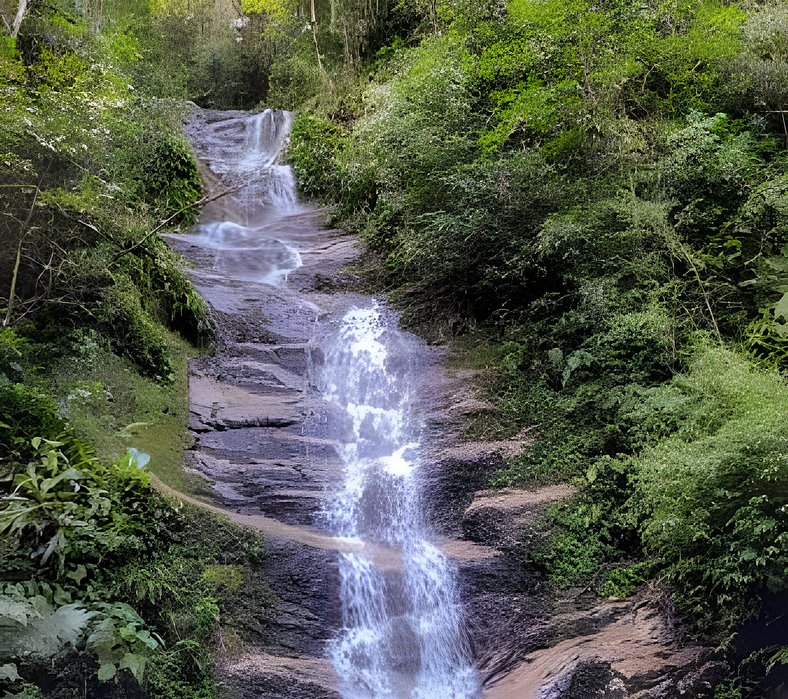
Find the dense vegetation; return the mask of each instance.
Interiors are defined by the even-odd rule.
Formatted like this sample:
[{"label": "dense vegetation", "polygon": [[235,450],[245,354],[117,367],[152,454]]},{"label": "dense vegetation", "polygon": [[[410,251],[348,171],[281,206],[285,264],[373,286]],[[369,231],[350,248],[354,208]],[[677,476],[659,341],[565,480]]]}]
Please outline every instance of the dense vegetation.
[{"label": "dense vegetation", "polygon": [[[334,88],[298,116],[290,152],[303,192],[334,203],[334,217],[361,232],[382,263],[376,280],[392,290],[410,320],[435,339],[470,332],[485,340],[499,368],[497,421],[481,415],[475,434],[511,433],[535,424],[535,444],[493,478],[499,485],[531,485],[559,479],[573,481],[581,490],[571,502],[553,507],[551,543],[531,555],[558,586],[590,585],[601,595],[626,595],[647,577],[666,582],[679,611],[698,637],[728,648],[744,620],[759,615],[760,599],[785,591],[788,581],[788,386],[788,192],[785,112],[788,102],[788,11],[782,2],[734,3],[718,1],[512,1],[438,4],[435,30],[399,35],[370,62],[366,87]],[[744,666],[758,675],[785,660],[785,651],[772,646]],[[720,696],[758,696],[746,671],[719,689]]]},{"label": "dense vegetation", "polygon": [[[184,105],[159,97],[186,96],[191,64],[157,64],[152,58],[166,52],[165,18],[114,2],[108,16],[90,3],[30,3],[16,37],[0,34],[0,355],[0,692],[9,697],[140,696],[140,685],[148,696],[171,697],[215,697],[211,653],[221,635],[225,648],[263,617],[271,596],[255,572],[264,553],[258,536],[156,494],[146,467],[150,458],[157,474],[178,486],[185,480],[181,467],[186,429],[186,356],[211,336],[204,304],[192,288],[177,257],[157,234],[194,222],[202,192],[195,163],[180,130]],[[9,28],[17,5],[0,5]]]},{"label": "dense vegetation", "polygon": [[[785,594],[788,577],[788,189],[788,8],[779,0],[456,0],[380,2],[345,0],[129,0],[113,3],[32,3],[15,41],[3,37],[0,124],[3,233],[12,243],[0,249],[2,279],[12,279],[0,345],[0,399],[5,490],[38,503],[31,509],[8,499],[1,516],[17,542],[2,556],[17,566],[0,601],[22,621],[59,613],[84,636],[85,656],[125,682],[149,654],[149,685],[163,696],[210,696],[209,669],[196,649],[216,628],[216,566],[232,566],[239,589],[259,553],[251,542],[231,561],[198,536],[193,549],[183,543],[184,518],[152,494],[127,447],[150,438],[128,423],[161,417],[165,384],[177,381],[186,346],[170,330],[198,343],[206,331],[203,307],[156,231],[163,222],[188,224],[200,193],[194,166],[177,129],[179,99],[215,107],[266,105],[299,109],[289,151],[303,193],[330,203],[335,221],[362,234],[375,258],[374,283],[390,291],[409,321],[434,340],[468,335],[495,367],[497,412],[479,416],[473,433],[504,436],[535,425],[533,447],[490,478],[500,486],[569,480],[580,488],[575,499],[552,508],[549,540],[530,559],[559,587],[588,586],[602,596],[625,596],[647,578],[662,582],[692,634],[736,657],[736,631],[774,595]],[[718,690],[719,698],[758,696],[761,675],[773,679],[787,659],[784,645],[757,649]],[[107,653],[90,642],[90,629],[122,622],[129,633]],[[158,605],[177,584],[170,575],[192,581],[186,598]],[[96,560],[126,561],[123,574],[100,574]],[[89,527],[56,524],[76,511]],[[108,491],[109,503],[89,501],[95,490]],[[34,559],[20,563],[18,552],[33,549]],[[148,529],[151,515],[161,525],[156,537]],[[121,366],[130,378],[113,385]],[[0,4],[10,30],[12,9]]]}]

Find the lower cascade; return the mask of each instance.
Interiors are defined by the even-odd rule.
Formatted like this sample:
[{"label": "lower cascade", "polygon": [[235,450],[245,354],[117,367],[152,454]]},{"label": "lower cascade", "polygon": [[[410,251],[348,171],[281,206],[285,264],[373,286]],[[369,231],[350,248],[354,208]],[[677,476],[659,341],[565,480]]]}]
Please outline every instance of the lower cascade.
[{"label": "lower cascade", "polygon": [[408,363],[408,338],[389,322],[377,306],[348,311],[328,348],[323,375],[324,395],[339,412],[343,431],[340,454],[346,468],[343,489],[327,504],[326,515],[330,529],[337,537],[389,549],[392,565],[381,568],[379,558],[360,552],[340,553],[339,564],[343,627],[329,650],[340,681],[341,696],[351,699],[378,697],[411,697],[415,699],[468,699],[481,695],[464,630],[455,568],[429,540],[421,494],[419,427],[408,406],[412,388]]}]

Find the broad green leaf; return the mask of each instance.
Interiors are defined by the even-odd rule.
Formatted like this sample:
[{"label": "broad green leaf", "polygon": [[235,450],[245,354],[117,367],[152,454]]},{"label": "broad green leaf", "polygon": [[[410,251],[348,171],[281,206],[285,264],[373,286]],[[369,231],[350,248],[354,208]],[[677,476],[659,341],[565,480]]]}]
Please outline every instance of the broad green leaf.
[{"label": "broad green leaf", "polygon": [[98,679],[102,682],[106,682],[112,680],[116,675],[117,669],[115,665],[111,663],[103,663],[99,668],[97,675]]},{"label": "broad green leaf", "polygon": [[119,668],[131,670],[131,672],[138,681],[142,680],[146,663],[146,659],[143,655],[135,653],[126,653],[121,659],[119,663]]}]

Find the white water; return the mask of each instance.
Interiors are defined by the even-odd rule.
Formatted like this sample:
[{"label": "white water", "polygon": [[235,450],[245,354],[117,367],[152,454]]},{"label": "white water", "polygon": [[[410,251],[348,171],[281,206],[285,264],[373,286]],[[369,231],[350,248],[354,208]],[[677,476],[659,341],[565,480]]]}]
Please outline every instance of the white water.
[{"label": "white water", "polygon": [[283,162],[282,155],[288,142],[293,113],[277,110],[267,109],[259,114],[234,116],[208,125],[209,133],[202,139],[209,149],[206,159],[215,173],[221,175],[223,180],[238,188],[240,193],[237,197],[250,215],[262,209],[282,214],[298,212],[294,178],[290,166]]},{"label": "white water", "polygon": [[470,699],[481,694],[463,630],[462,611],[453,565],[429,540],[420,488],[420,450],[417,438],[419,430],[409,410],[410,370],[408,365],[409,341],[401,332],[387,324],[379,308],[353,309],[343,317],[340,329],[327,348],[324,372],[325,395],[346,417],[341,456],[345,464],[344,486],[327,507],[329,526],[336,535],[358,541],[379,544],[401,551],[402,568],[383,572],[363,553],[341,553],[339,563],[343,627],[330,652],[344,699],[364,699],[388,697],[422,699]]},{"label": "white water", "polygon": [[290,166],[282,161],[282,154],[288,142],[292,113],[268,109],[256,115],[238,114],[208,124],[201,138],[205,151],[202,156],[228,187],[234,200],[233,214],[240,213],[239,220],[217,221],[200,225],[198,232],[203,238],[203,245],[215,251],[214,266],[216,270],[246,281],[277,285],[286,281],[289,274],[302,266],[302,259],[296,245],[281,234],[287,227],[287,218],[301,211],[296,194],[295,180]]}]

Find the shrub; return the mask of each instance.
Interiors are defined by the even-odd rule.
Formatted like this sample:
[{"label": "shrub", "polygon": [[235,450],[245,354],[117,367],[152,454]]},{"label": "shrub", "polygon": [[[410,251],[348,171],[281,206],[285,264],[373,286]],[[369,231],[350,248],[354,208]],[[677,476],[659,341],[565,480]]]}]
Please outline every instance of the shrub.
[{"label": "shrub", "polygon": [[166,133],[151,133],[142,153],[134,155],[142,161],[139,184],[145,200],[160,209],[162,219],[170,219],[175,223],[190,225],[197,221],[198,210],[194,205],[201,196],[202,187],[196,165],[188,143],[181,135]]},{"label": "shrub", "polygon": [[337,160],[343,149],[346,136],[338,125],[323,117],[306,113],[299,113],[293,123],[291,133],[291,142],[288,148],[288,159],[292,162],[299,188],[305,195],[329,201],[335,201],[340,194],[341,180],[339,176]]},{"label": "shrub", "polygon": [[114,350],[119,354],[127,357],[138,366],[143,373],[160,381],[172,381],[172,368],[163,331],[150,317],[143,308],[139,290],[125,277],[119,276],[114,286],[105,289],[98,317],[104,331],[111,340]]},{"label": "shrub", "polygon": [[4,327],[0,329],[0,382],[4,380],[11,382],[17,382],[21,380],[25,372],[26,357],[29,353],[29,348],[27,340],[19,336],[12,328]]},{"label": "shrub", "polygon": [[[767,590],[773,592],[785,589],[786,545],[788,541],[788,498],[785,487],[788,482],[788,439],[784,429],[788,416],[788,396],[782,379],[774,372],[757,370],[744,359],[727,350],[709,349],[700,352],[680,386],[695,402],[691,415],[673,436],[644,451],[637,461],[637,499],[645,548],[662,561],[673,578],[680,606],[708,632],[726,630],[757,611],[757,595]],[[710,594],[715,605],[708,604]]]}]

